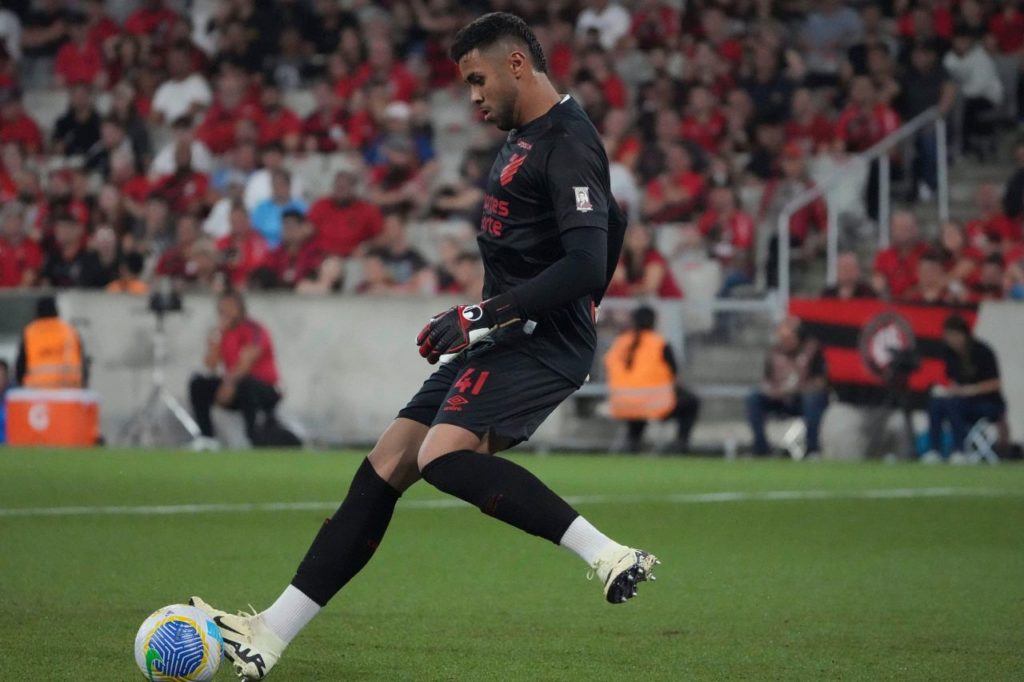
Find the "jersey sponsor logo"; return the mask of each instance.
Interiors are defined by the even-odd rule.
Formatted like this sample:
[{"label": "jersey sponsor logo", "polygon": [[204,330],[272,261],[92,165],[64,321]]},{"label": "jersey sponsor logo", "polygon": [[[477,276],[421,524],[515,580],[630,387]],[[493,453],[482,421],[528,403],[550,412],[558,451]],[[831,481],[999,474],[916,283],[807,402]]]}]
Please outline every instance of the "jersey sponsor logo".
[{"label": "jersey sponsor logo", "polygon": [[512,180],[519,169],[527,158],[527,154],[520,155],[515,152],[502,170],[500,176],[500,183],[503,187],[508,185]]},{"label": "jersey sponsor logo", "polygon": [[589,197],[589,187],[585,186],[574,186],[573,189],[575,197],[576,210],[580,212],[588,212],[594,210]]},{"label": "jersey sponsor logo", "polygon": [[501,217],[508,217],[509,213],[509,202],[506,200],[500,200],[492,195],[488,194],[484,196],[483,205],[484,211]]},{"label": "jersey sponsor logo", "polygon": [[517,146],[524,149],[528,151],[532,149],[532,144],[524,140],[518,140],[516,143]]}]

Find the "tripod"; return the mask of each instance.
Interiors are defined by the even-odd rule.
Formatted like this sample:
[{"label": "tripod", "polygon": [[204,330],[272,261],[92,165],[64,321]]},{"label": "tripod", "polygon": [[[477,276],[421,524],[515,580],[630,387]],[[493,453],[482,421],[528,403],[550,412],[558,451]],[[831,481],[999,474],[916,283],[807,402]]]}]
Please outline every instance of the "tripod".
[{"label": "tripod", "polygon": [[882,404],[876,408],[871,420],[872,430],[868,445],[867,452],[873,454],[877,452],[885,434],[885,425],[893,411],[898,410],[902,413],[904,434],[908,457],[903,459],[914,459],[916,450],[911,405],[911,390],[909,386],[910,374],[903,367],[887,371],[885,382],[886,393]]},{"label": "tripod", "polygon": [[153,355],[152,386],[148,397],[140,408],[125,425],[119,435],[119,442],[131,445],[145,447],[163,446],[176,444],[167,427],[167,420],[163,418],[169,412],[172,421],[185,429],[192,439],[200,437],[201,433],[197,423],[176,397],[168,391],[165,385],[165,375],[164,368],[168,356],[166,335],[164,324],[166,311],[159,305],[152,308],[156,318],[156,322],[152,338]]}]

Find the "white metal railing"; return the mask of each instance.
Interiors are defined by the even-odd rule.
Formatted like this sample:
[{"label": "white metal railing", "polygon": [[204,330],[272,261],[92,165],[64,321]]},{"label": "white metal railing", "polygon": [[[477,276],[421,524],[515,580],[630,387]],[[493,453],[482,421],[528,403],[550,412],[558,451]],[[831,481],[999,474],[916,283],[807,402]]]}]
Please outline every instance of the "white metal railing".
[{"label": "white metal railing", "polygon": [[[944,222],[949,216],[949,196],[946,122],[938,107],[933,107],[918,115],[865,151],[853,156],[844,164],[827,175],[825,179],[795,196],[783,207],[777,222],[779,303],[783,310],[787,307],[791,289],[790,274],[790,222],[794,214],[812,202],[827,195],[830,190],[848,177],[848,163],[861,162],[866,165],[879,160],[879,219],[878,242],[881,248],[889,246],[890,188],[890,151],[907,140],[929,125],[935,125],[937,162],[937,188],[936,195],[939,219]],[[830,284],[835,282],[839,237],[838,212],[830,208],[826,235],[827,277]]]}]

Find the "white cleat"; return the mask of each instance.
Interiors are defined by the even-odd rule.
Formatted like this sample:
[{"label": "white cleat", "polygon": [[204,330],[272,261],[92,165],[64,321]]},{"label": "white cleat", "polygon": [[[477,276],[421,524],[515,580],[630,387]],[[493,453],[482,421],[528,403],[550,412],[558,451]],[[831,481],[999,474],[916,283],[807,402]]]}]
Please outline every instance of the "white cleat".
[{"label": "white cleat", "polygon": [[215,608],[208,604],[198,597],[192,596],[188,603],[208,614],[220,628],[224,644],[223,653],[230,660],[239,679],[244,681],[264,679],[278,661],[285,647],[285,643],[265,625],[261,616],[255,613],[233,615]]},{"label": "white cleat", "polygon": [[599,555],[592,566],[591,576],[596,575],[602,582],[607,601],[613,604],[623,603],[637,595],[638,583],[648,580],[654,581],[653,568],[661,563],[654,555],[645,551],[616,544],[612,544]]}]

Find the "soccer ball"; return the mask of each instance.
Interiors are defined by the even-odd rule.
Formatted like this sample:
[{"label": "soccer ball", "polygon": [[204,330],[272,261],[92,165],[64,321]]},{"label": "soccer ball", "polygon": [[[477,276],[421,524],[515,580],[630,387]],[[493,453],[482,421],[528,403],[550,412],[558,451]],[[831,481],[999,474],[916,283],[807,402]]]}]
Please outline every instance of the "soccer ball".
[{"label": "soccer ball", "polygon": [[135,641],[135,657],[137,665],[150,682],[205,682],[212,680],[221,662],[223,642],[219,627],[202,611],[192,606],[175,604],[159,609],[147,618],[138,631]]}]

